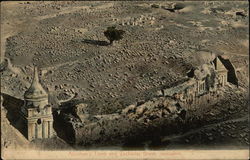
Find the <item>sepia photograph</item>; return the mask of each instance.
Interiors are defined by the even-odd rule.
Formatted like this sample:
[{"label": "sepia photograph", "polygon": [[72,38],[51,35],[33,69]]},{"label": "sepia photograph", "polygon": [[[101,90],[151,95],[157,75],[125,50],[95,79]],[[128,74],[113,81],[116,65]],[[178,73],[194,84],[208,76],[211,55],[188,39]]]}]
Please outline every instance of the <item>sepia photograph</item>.
[{"label": "sepia photograph", "polygon": [[221,1],[145,1],[1,1],[1,59],[0,63],[1,85],[1,158],[7,160],[20,159],[45,159],[122,160],[131,160],[202,159],[249,159],[249,1]]}]

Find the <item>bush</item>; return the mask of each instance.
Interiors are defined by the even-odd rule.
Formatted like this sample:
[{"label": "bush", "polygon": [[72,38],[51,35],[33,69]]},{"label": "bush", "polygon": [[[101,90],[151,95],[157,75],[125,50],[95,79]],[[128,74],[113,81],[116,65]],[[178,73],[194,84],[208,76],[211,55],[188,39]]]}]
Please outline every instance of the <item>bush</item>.
[{"label": "bush", "polygon": [[106,31],[105,30],[104,34],[106,37],[110,42],[111,45],[113,42],[113,41],[117,41],[123,38],[123,34],[126,32],[122,30],[117,30],[115,26],[111,26],[113,27],[108,27]]}]

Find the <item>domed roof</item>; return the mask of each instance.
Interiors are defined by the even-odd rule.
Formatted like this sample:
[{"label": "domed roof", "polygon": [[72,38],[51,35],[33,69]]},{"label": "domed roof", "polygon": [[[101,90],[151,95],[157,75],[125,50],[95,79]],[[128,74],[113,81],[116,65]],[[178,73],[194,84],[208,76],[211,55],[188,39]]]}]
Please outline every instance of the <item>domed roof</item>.
[{"label": "domed roof", "polygon": [[27,91],[25,92],[24,97],[26,99],[40,99],[47,98],[48,96],[47,92],[46,92],[42,86],[39,81],[37,68],[35,66],[34,71],[33,80],[31,85]]}]

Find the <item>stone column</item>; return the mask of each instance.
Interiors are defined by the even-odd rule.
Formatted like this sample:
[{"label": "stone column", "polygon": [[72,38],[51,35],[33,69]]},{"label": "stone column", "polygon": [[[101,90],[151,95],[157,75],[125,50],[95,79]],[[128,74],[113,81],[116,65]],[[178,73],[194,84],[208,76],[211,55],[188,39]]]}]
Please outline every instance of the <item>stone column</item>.
[{"label": "stone column", "polygon": [[44,127],[43,130],[44,134],[44,138],[48,138],[48,121],[44,121],[43,123]]},{"label": "stone column", "polygon": [[35,124],[33,123],[31,123],[30,128],[30,134],[32,140],[35,136]]},{"label": "stone column", "polygon": [[50,137],[53,137],[53,132],[54,134],[53,127],[53,121],[50,121],[49,126],[50,124]]},{"label": "stone column", "polygon": [[43,121],[42,124],[42,138],[46,138],[45,133],[45,121]]},{"label": "stone column", "polygon": [[39,124],[37,125],[38,129],[38,133],[37,131],[38,135],[38,138],[42,138],[42,124]]},{"label": "stone column", "polygon": [[50,132],[51,128],[50,130],[49,120],[48,123],[48,138],[50,138],[50,134],[51,130]]},{"label": "stone column", "polygon": [[31,125],[33,124],[28,121],[27,124],[27,136],[28,140],[32,140],[32,135],[33,133],[32,128],[33,126]]},{"label": "stone column", "polygon": [[35,123],[35,133],[34,138],[38,138],[38,125],[39,124]]}]

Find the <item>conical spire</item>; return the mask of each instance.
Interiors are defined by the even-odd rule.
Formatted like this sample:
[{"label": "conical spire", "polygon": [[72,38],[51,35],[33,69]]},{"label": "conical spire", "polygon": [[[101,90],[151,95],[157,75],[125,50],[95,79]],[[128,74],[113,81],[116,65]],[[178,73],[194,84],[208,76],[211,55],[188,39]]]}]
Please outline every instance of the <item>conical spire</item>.
[{"label": "conical spire", "polygon": [[214,59],[215,69],[218,71],[223,71],[227,70],[223,64],[222,63],[219,57],[217,57]]},{"label": "conical spire", "polygon": [[37,68],[38,67],[34,66],[33,78],[31,86],[34,85],[40,84],[39,83],[39,81]]},{"label": "conical spire", "polygon": [[34,68],[33,79],[31,85],[27,91],[25,92],[24,97],[26,99],[32,99],[47,98],[48,96],[48,95],[44,89],[43,88],[39,81],[38,72],[37,66],[36,68],[34,65]]}]

